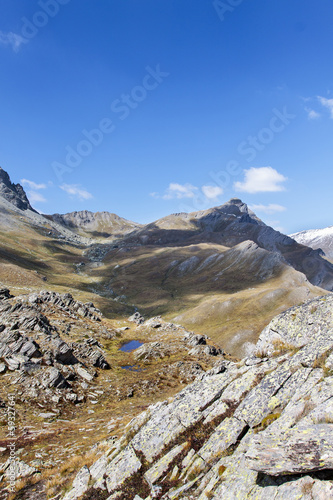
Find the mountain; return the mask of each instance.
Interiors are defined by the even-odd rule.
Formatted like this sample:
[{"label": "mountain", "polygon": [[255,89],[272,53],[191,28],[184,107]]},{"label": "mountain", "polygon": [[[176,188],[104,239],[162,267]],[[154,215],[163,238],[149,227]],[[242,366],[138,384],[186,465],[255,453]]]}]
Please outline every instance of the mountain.
[{"label": "mountain", "polygon": [[312,248],[316,250],[322,250],[328,259],[333,260],[333,226],[322,229],[306,230],[290,235],[290,237],[294,239],[299,243],[307,246]]},{"label": "mountain", "polygon": [[20,184],[12,184],[10,178],[7,172],[0,167],[0,196],[21,210],[28,210],[35,211],[31,206],[29,201],[23,188]]},{"label": "mountain", "polygon": [[279,232],[268,226],[262,221],[239,199],[233,198],[222,206],[203,211],[188,214],[180,213],[166,217],[144,227],[125,238],[126,243],[162,246],[185,245],[212,242],[230,248],[248,240],[255,242],[259,247],[271,252],[277,252],[295,269],[305,274],[312,284],[328,290],[333,290],[333,267],[320,257],[319,252],[299,244],[293,239]]},{"label": "mountain", "polygon": [[63,215],[59,214],[55,214],[46,217],[82,236],[95,239],[117,239],[133,231],[142,227],[142,225],[137,223],[132,222],[118,216],[118,215],[104,211],[95,213],[86,210],[82,211],[77,211]]}]

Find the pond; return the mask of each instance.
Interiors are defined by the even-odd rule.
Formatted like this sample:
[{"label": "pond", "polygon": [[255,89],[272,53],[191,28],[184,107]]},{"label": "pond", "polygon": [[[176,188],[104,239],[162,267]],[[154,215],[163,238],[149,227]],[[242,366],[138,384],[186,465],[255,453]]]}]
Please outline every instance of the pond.
[{"label": "pond", "polygon": [[133,340],[125,344],[123,344],[120,348],[120,350],[124,352],[129,352],[134,350],[143,345],[143,343],[138,341],[139,340]]},{"label": "pond", "polygon": [[144,371],[144,369],[137,365],[124,365],[126,366],[121,366],[121,368],[127,370],[131,371],[138,372]]}]

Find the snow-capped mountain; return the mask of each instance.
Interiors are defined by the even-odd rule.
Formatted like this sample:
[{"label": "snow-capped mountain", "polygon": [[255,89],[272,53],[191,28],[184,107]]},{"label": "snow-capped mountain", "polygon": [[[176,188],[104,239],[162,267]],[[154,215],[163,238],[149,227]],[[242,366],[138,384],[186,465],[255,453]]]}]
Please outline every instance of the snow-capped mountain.
[{"label": "snow-capped mountain", "polygon": [[322,249],[326,256],[328,258],[333,260],[333,225],[323,229],[318,229],[308,230],[302,231],[289,236],[294,239],[299,243],[310,247],[314,249]]}]

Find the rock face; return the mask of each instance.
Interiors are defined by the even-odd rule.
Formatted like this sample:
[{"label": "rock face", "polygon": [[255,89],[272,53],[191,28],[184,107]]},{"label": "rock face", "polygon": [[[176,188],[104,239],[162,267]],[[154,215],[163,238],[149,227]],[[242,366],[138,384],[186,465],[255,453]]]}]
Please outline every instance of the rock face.
[{"label": "rock face", "polygon": [[274,344],[279,343],[283,343],[298,347],[304,346],[314,341],[318,342],[323,341],[324,345],[328,338],[328,333],[332,329],[333,319],[333,295],[328,295],[325,297],[316,298],[304,305],[292,308],[286,311],[275,318],[271,322],[263,331],[260,335],[257,345],[257,350],[268,350],[268,352],[274,350]]},{"label": "rock face", "polygon": [[21,210],[29,210],[34,211],[30,204],[25,192],[23,188],[20,184],[13,184],[10,179],[9,174],[0,167],[0,196],[1,196]]},{"label": "rock face", "polygon": [[[332,294],[302,306],[293,308],[273,320],[263,333],[258,344],[257,355],[237,363],[224,360],[213,369],[198,376],[194,382],[171,399],[151,406],[127,425],[127,432],[89,469],[93,484],[86,490],[84,500],[114,498],[131,500],[135,498],[183,499],[287,499],[309,498],[327,499],[333,497],[332,471],[333,467],[333,336]],[[309,319],[311,314],[316,316],[312,323]],[[268,352],[263,356],[264,346]],[[201,339],[193,339],[200,344]]]}]

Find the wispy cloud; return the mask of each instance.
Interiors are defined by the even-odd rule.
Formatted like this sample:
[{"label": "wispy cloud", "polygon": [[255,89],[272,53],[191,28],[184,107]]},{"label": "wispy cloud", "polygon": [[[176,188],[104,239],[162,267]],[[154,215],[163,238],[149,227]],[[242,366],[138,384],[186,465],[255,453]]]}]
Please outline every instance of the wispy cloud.
[{"label": "wispy cloud", "polygon": [[73,197],[75,197],[81,200],[85,200],[93,198],[93,195],[84,188],[78,185],[74,185],[64,184],[60,186],[59,187],[68,194]]},{"label": "wispy cloud", "polygon": [[27,179],[21,179],[21,181],[20,181],[23,186],[27,186],[29,188],[35,190],[46,189],[47,186],[44,184],[38,184],[34,182]]},{"label": "wispy cloud", "polygon": [[45,202],[47,201],[45,197],[39,193],[35,191],[28,191],[27,195],[29,200],[32,205],[35,203],[41,202]]},{"label": "wispy cloud", "polygon": [[286,188],[281,184],[287,180],[287,178],[271,167],[261,167],[257,168],[253,167],[244,171],[245,175],[243,183],[239,181],[234,183],[234,187],[236,191],[242,192],[246,192],[252,194],[260,192],[273,192],[282,191]]},{"label": "wispy cloud", "polygon": [[316,111],[310,108],[306,107],[304,108],[310,120],[314,120],[320,118],[321,114]]},{"label": "wispy cloud", "polygon": [[150,194],[155,198],[161,198],[165,200],[175,199],[192,198],[194,197],[198,190],[198,188],[188,183],[182,184],[174,183],[170,183],[164,194],[160,195],[156,192]]},{"label": "wispy cloud", "polygon": [[0,43],[1,45],[10,46],[14,52],[18,52],[22,44],[26,44],[28,40],[20,35],[13,32],[10,32],[6,33],[2,31],[0,31]]},{"label": "wispy cloud", "polygon": [[329,110],[332,120],[333,118],[333,99],[328,99],[324,97],[320,96],[317,96],[317,98],[322,105],[323,106],[327,109]]},{"label": "wispy cloud", "polygon": [[223,195],[223,190],[221,187],[208,185],[204,185],[201,189],[206,198],[210,200],[216,200],[222,193]]},{"label": "wispy cloud", "polygon": [[27,191],[27,195],[29,200],[32,205],[34,205],[34,203],[43,203],[47,201],[45,197],[38,192],[40,190],[45,189],[47,188],[46,184],[39,184],[27,179],[21,179],[21,181],[20,181],[22,185],[28,188]]},{"label": "wispy cloud", "polygon": [[223,193],[223,189],[217,186],[205,185],[200,188],[189,183],[182,184],[176,183],[170,183],[164,194],[160,194],[156,192],[149,193],[151,194],[149,195],[157,199],[171,200],[174,199],[189,199],[194,198],[200,196],[200,189],[204,197],[208,200],[216,200],[218,196]]},{"label": "wispy cloud", "polygon": [[282,212],[286,210],[286,207],[276,204],[263,205],[261,204],[255,204],[250,206],[250,209],[254,211],[255,212],[260,212],[268,214],[272,214],[278,212]]}]

